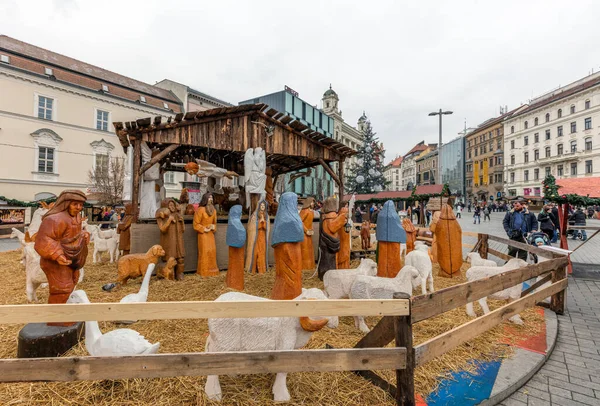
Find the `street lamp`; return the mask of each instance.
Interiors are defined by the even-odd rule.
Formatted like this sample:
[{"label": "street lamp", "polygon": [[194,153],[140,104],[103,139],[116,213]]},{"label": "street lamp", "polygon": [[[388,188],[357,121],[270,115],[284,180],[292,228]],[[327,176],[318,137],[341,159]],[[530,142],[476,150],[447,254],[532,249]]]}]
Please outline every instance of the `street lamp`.
[{"label": "street lamp", "polygon": [[440,108],[438,112],[432,112],[427,115],[434,116],[439,115],[439,132],[438,155],[438,175],[439,177],[438,184],[442,184],[441,174],[442,172],[442,154],[441,150],[442,144],[442,115],[449,115],[454,113],[451,111],[444,111]]}]

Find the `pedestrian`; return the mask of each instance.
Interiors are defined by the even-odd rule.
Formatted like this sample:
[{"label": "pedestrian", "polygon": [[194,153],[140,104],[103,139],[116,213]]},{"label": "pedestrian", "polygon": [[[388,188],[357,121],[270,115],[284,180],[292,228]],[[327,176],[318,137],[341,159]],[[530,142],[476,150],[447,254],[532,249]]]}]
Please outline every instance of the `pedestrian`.
[{"label": "pedestrian", "polygon": [[471,202],[468,202],[468,207],[467,205],[468,209],[468,212],[471,212]]},{"label": "pedestrian", "polygon": [[[573,214],[569,216],[569,219],[573,221],[575,226],[586,226],[586,216],[583,211],[582,207],[577,207]],[[586,229],[580,230],[574,230],[573,235],[574,240],[578,238],[580,231],[581,233],[582,239],[584,242],[587,238]]]},{"label": "pedestrian", "polygon": [[457,205],[456,210],[456,218],[462,218],[461,214],[463,209],[461,205]]},{"label": "pedestrian", "polygon": [[[509,239],[517,242],[526,243],[525,238],[530,231],[529,226],[530,223],[527,220],[528,212],[522,204],[521,200],[516,200],[513,205],[513,209],[507,212],[503,220],[503,227]],[[509,246],[508,251],[509,256],[517,257],[525,261],[527,260],[527,251],[519,249],[515,247]]]},{"label": "pedestrian", "polygon": [[110,228],[116,228],[116,227],[120,220],[119,214],[114,210],[112,210],[111,213],[110,221],[114,222],[111,225],[110,223]]},{"label": "pedestrian", "polygon": [[490,214],[490,208],[487,204],[484,208],[483,213],[484,211],[484,223],[486,220],[491,221]]},{"label": "pedestrian", "polygon": [[528,209],[528,203],[523,201],[522,205],[524,209],[525,215],[526,220],[528,224],[528,232],[531,232],[538,231],[538,227],[539,227],[537,218],[534,213],[530,212]]},{"label": "pedestrian", "polygon": [[362,214],[362,210],[361,212],[360,206],[357,206],[355,210],[355,218],[357,223],[362,223],[363,221]]},{"label": "pedestrian", "polygon": [[548,236],[549,240],[552,241],[554,234],[555,226],[552,220],[551,206],[546,205],[538,215],[537,219],[539,223],[541,231]]},{"label": "pedestrian", "polygon": [[429,226],[431,219],[431,212],[432,211],[428,210],[426,212],[426,225]]},{"label": "pedestrian", "polygon": [[481,214],[481,210],[480,206],[476,206],[474,210],[473,220],[473,224],[480,224],[481,219],[480,218]]},{"label": "pedestrian", "polygon": [[375,206],[371,212],[370,216],[370,220],[371,224],[377,224],[377,220],[379,211],[377,207]]}]

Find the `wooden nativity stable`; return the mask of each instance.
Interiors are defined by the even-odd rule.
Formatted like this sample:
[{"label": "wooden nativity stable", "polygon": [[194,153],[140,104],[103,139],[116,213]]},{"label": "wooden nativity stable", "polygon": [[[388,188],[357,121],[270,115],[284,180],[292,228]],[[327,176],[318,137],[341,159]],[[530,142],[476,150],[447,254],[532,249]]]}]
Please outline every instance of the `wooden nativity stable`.
[{"label": "wooden nativity stable", "polygon": [[[333,179],[340,190],[344,190],[343,177],[345,159],[355,154],[354,150],[337,141],[311,129],[299,121],[264,104],[252,104],[195,112],[181,113],[164,121],[161,116],[122,123],[118,121],[112,124],[123,148],[133,147],[132,201],[138,201],[140,186],[144,172],[158,162],[165,171],[184,171],[184,167],[171,165],[193,159],[202,159],[244,176],[244,154],[250,148],[260,147],[265,151],[267,167],[271,168],[274,185],[279,175],[321,165]],[[159,232],[156,224],[139,224],[136,211],[134,224],[131,230],[131,252],[144,252],[152,245],[159,242]],[[184,237],[186,251],[185,270],[195,270],[197,253],[197,236],[191,225],[187,225]],[[141,145],[145,141],[150,148],[161,151],[142,166]],[[217,246],[224,247],[226,224],[219,223],[215,235]],[[220,269],[227,269],[227,249],[220,249],[217,260]],[[331,162],[338,162],[338,173],[333,170]]]}]

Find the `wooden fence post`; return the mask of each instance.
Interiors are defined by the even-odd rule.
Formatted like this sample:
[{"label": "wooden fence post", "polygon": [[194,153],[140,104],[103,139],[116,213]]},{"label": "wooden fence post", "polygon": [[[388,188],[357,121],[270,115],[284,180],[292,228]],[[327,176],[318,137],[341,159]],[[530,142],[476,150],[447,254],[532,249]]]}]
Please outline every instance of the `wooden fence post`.
[{"label": "wooden fence post", "polygon": [[415,406],[415,400],[414,376],[415,362],[415,358],[413,346],[413,339],[411,315],[411,308],[410,295],[403,292],[396,292],[393,296],[394,299],[405,299],[409,300],[409,314],[406,316],[394,316],[395,340],[396,347],[406,347],[406,369],[396,370],[396,401],[397,405],[408,406]]},{"label": "wooden fence post", "polygon": [[[558,292],[551,297],[550,309],[557,314],[562,315],[564,314],[565,304],[565,296],[566,290],[561,290],[563,291]],[[552,278],[551,282],[554,283],[566,278],[567,274],[568,266],[566,266],[552,271]]]},{"label": "wooden fence post", "polygon": [[488,258],[488,235],[479,233],[478,236],[478,241],[480,241],[479,247],[478,251],[481,257],[481,258],[486,259]]}]

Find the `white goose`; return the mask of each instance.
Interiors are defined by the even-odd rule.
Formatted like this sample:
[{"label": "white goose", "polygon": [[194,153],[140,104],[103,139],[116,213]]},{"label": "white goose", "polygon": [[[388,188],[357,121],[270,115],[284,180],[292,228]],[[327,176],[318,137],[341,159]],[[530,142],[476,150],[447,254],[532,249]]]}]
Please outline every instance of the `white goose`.
[{"label": "white goose", "polygon": [[[152,344],[136,331],[129,329],[118,329],[102,334],[97,321],[85,321],[85,345],[88,352],[91,356],[114,356],[133,355],[154,354],[158,352],[160,343]],[[86,293],[82,290],[77,290],[71,293],[68,303],[90,303]]]},{"label": "white goose", "polygon": [[[147,302],[148,295],[149,291],[149,287],[150,279],[153,273],[156,264],[150,263],[148,266],[141,285],[139,292],[127,295],[120,300],[120,303],[134,303]],[[137,322],[137,320],[124,320],[120,323],[127,324],[131,324]]]}]

